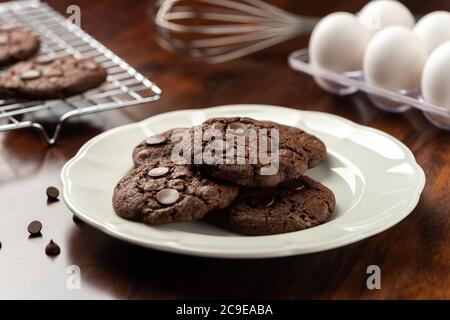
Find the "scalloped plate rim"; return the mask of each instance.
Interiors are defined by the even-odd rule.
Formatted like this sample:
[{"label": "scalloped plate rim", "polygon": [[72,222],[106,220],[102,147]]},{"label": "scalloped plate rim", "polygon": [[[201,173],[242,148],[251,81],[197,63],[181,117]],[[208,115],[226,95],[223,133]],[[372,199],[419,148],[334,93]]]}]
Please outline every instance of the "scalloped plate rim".
[{"label": "scalloped plate rim", "polygon": [[[141,121],[114,128],[104,132],[92,138],[83,145],[72,159],[65,164],[60,175],[63,187],[63,200],[73,214],[88,224],[115,238],[141,246],[153,249],[180,254],[204,257],[221,258],[255,259],[260,258],[276,258],[325,251],[352,244],[380,233],[394,226],[406,218],[414,209],[418,203],[426,182],[426,177],[424,171],[416,161],[415,157],[409,148],[396,138],[380,130],[362,125],[340,116],[324,112],[294,109],[280,106],[255,104],[232,104],[200,109],[177,110],[155,115]],[[331,117],[355,128],[373,132],[382,136],[393,142],[404,151],[410,164],[414,166],[414,171],[419,177],[417,186],[408,206],[394,216],[377,220],[377,222],[388,220],[377,228],[373,228],[362,234],[342,236],[333,243],[323,243],[319,246],[313,246],[300,248],[295,248],[295,243],[291,243],[281,251],[265,250],[261,248],[252,252],[245,251],[239,251],[234,248],[228,251],[224,248],[220,248],[220,253],[208,247],[204,248],[186,247],[176,242],[161,240],[152,241],[148,239],[144,242],[116,230],[109,224],[97,221],[82,213],[71,201],[68,190],[68,171],[73,164],[81,159],[84,153],[93,145],[102,138],[131,127],[144,126],[148,122],[154,121],[159,117],[165,118],[184,113],[191,114],[198,113],[219,112],[224,109],[250,109],[268,110],[280,109],[301,114],[315,114],[326,117]],[[124,220],[123,224],[129,222]],[[275,237],[280,235],[271,235]]]}]

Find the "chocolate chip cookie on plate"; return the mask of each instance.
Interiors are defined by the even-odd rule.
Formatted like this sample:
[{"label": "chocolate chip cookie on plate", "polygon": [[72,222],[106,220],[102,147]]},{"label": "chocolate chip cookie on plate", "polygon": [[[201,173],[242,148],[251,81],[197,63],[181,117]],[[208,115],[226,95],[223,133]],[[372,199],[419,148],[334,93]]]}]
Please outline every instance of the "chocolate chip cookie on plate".
[{"label": "chocolate chip cookie on plate", "polygon": [[277,234],[297,231],[313,227],[327,222],[332,216],[335,210],[336,200],[332,191],[320,183],[308,177],[304,176],[302,178],[287,183],[273,189],[256,188],[252,189],[242,189],[234,203],[224,210],[208,215],[209,219],[226,228],[236,232],[248,235],[264,235]]},{"label": "chocolate chip cookie on plate", "polygon": [[[194,130],[202,133],[201,153],[205,154],[205,150],[212,145],[221,145],[222,155],[210,162],[203,161],[197,165],[200,171],[212,177],[248,187],[274,187],[284,182],[301,178],[308,169],[316,166],[326,159],[327,153],[325,144],[314,136],[298,128],[286,126],[269,121],[263,121],[242,117],[233,117],[229,118],[213,118],[208,120]],[[259,133],[266,137],[267,155],[277,162],[276,167],[270,162],[264,160],[260,155],[262,150]],[[277,150],[272,150],[271,145],[274,131],[278,132],[278,139]],[[239,153],[238,139],[244,139],[243,148],[244,152]],[[212,142],[209,135],[215,132],[222,138],[215,138]],[[237,137],[231,146],[227,134]],[[194,140],[193,153],[199,154]],[[257,137],[251,143],[250,136]],[[209,149],[218,150],[214,147]],[[233,152],[229,153],[231,148]]]},{"label": "chocolate chip cookie on plate", "polygon": [[117,214],[123,218],[142,222],[152,225],[158,225],[199,219],[212,210],[225,208],[235,199],[240,188],[226,183],[216,182],[205,178],[191,166],[175,165],[169,160],[165,158],[148,161],[124,177],[116,186],[113,196],[113,206]]}]

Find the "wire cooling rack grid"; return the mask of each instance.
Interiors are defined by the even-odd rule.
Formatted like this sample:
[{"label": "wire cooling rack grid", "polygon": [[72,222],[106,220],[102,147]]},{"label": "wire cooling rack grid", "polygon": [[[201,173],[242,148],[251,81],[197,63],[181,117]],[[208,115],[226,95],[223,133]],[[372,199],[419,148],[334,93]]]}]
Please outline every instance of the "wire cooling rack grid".
[{"label": "wire cooling rack grid", "polygon": [[[42,101],[0,100],[0,132],[28,128],[35,128],[49,145],[53,145],[56,141],[65,122],[75,117],[159,100],[162,93],[161,89],[92,37],[66,19],[46,4],[38,0],[22,0],[0,4],[0,24],[17,25],[25,26],[37,34],[41,40],[41,46],[40,55],[60,56],[65,55],[72,55],[79,58],[92,58],[103,65],[108,71],[108,80],[100,87],[82,94],[67,99]],[[55,129],[51,135],[47,131],[42,124],[30,120],[24,121],[25,116],[52,109],[69,110],[60,116]]]}]

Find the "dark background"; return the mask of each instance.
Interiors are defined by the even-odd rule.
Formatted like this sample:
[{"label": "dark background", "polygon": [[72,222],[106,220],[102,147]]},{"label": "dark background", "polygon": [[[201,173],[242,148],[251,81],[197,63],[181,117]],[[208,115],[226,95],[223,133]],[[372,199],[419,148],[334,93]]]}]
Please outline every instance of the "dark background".
[{"label": "dark background", "polygon": [[[0,240],[3,246],[0,252],[0,298],[130,298],[173,299],[177,298],[352,299],[395,299],[450,298],[450,193],[450,133],[435,129],[416,109],[400,115],[388,114],[373,107],[362,94],[339,98],[321,91],[310,77],[291,71],[286,62],[287,55],[294,50],[307,47],[308,37],[300,37],[276,47],[240,60],[213,66],[192,64],[162,50],[154,43],[151,23],[146,19],[150,1],[139,0],[129,1],[113,0],[95,1],[49,0],[49,4],[64,14],[68,5],[76,4],[81,7],[83,28],[160,86],[165,94],[162,100],[156,103],[105,113],[68,126],[57,146],[48,149],[33,131],[27,130],[0,134]],[[349,246],[327,252],[287,258],[249,261],[217,260],[181,256],[144,249],[113,239],[86,225],[74,225],[70,211],[62,203],[46,204],[45,188],[50,185],[60,186],[59,175],[62,167],[86,141],[105,130],[119,125],[137,121],[162,112],[187,108],[199,108],[232,103],[264,103],[333,113],[382,130],[398,138],[411,148],[427,175],[427,185],[419,205],[407,219],[386,232]],[[318,16],[339,10],[357,12],[367,1],[280,1],[270,1],[295,13]],[[404,1],[417,15],[436,10],[450,10],[450,1],[418,1]],[[366,268],[374,263],[382,268],[382,290],[369,291],[366,287]],[[82,268],[82,290],[72,291],[66,289],[66,267],[75,264]],[[43,238],[29,240],[26,226],[36,218],[44,223]],[[62,254],[53,260],[44,255],[44,248],[50,237],[61,245]]]}]

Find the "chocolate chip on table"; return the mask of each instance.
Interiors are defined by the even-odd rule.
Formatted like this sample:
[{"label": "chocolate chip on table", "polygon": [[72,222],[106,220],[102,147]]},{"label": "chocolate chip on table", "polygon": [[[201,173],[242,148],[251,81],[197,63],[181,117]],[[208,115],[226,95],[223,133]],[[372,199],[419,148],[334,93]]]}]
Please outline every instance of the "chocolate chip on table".
[{"label": "chocolate chip on table", "polygon": [[169,168],[165,167],[158,167],[151,169],[148,173],[149,176],[153,178],[159,178],[165,176],[170,170]]},{"label": "chocolate chip on table", "polygon": [[246,124],[238,122],[233,122],[235,123],[231,123],[228,127],[228,130],[231,131],[232,131],[236,134],[241,135],[245,133],[248,129],[248,127]]},{"label": "chocolate chip on table", "polygon": [[158,145],[162,144],[166,142],[166,138],[164,136],[160,135],[156,135],[154,136],[148,137],[145,141],[147,145]]},{"label": "chocolate chip on table", "polygon": [[248,199],[248,204],[252,207],[268,207],[272,206],[275,202],[275,195],[273,194],[269,194],[259,193],[254,195]]},{"label": "chocolate chip on table", "polygon": [[54,187],[48,187],[46,191],[47,196],[49,200],[54,200],[52,201],[58,200],[58,198],[60,194],[58,189]]},{"label": "chocolate chip on table", "polygon": [[171,205],[176,203],[180,199],[180,195],[178,191],[174,189],[162,189],[156,196],[156,200],[162,205]]},{"label": "chocolate chip on table", "polygon": [[55,256],[60,254],[60,248],[58,244],[57,244],[52,240],[50,240],[50,241],[47,245],[45,249],[46,254],[50,256]]},{"label": "chocolate chip on table", "polygon": [[40,221],[34,221],[30,223],[28,227],[28,232],[29,232],[31,237],[37,237],[41,235],[42,225]]},{"label": "chocolate chip on table", "polygon": [[32,80],[37,79],[41,77],[41,73],[39,70],[31,69],[26,71],[25,71],[21,73],[20,78],[23,80]]}]

